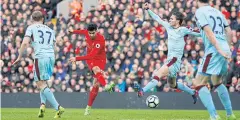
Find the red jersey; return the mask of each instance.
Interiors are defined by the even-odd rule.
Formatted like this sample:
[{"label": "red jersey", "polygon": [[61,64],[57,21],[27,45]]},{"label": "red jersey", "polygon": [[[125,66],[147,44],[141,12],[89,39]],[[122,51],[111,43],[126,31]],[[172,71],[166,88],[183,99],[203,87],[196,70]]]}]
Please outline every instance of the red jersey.
[{"label": "red jersey", "polygon": [[104,36],[102,35],[98,32],[97,32],[94,40],[91,39],[89,35],[87,30],[74,30],[73,33],[76,34],[80,34],[85,35],[87,44],[87,55],[85,56],[77,56],[76,59],[77,61],[84,60],[106,60],[105,42]]}]

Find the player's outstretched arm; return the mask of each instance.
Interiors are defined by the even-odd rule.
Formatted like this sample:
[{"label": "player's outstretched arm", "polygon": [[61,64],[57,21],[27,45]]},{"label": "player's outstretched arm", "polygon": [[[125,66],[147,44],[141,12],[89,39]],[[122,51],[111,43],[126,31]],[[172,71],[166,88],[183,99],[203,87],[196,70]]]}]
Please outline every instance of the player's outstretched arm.
[{"label": "player's outstretched arm", "polygon": [[87,34],[87,30],[75,30],[71,27],[68,29],[69,33],[76,34],[88,35]]},{"label": "player's outstretched arm", "polygon": [[193,35],[197,37],[201,37],[201,34],[198,32],[191,32],[188,34]]},{"label": "player's outstretched arm", "polygon": [[85,56],[81,56],[73,57],[69,59],[69,62],[72,62],[84,60],[89,60],[94,58],[99,52],[101,48],[102,47],[104,46],[100,43],[96,43],[98,44],[95,44],[95,46],[91,52]]},{"label": "player's outstretched arm", "polygon": [[184,31],[185,35],[192,35],[197,37],[201,37],[201,35],[199,31],[198,30],[194,30],[191,28],[185,28]]},{"label": "player's outstretched arm", "polygon": [[153,12],[153,11],[149,9],[148,3],[145,3],[145,8],[150,16],[160,24],[164,26],[164,27],[168,27],[169,25],[169,23],[165,21],[164,21],[159,17],[161,16],[159,16]]},{"label": "player's outstretched arm", "polygon": [[72,62],[72,63],[76,61],[87,60],[93,59],[93,57],[95,57],[99,51],[99,49],[93,49],[90,53],[85,56],[82,56],[72,57],[69,59],[69,63]]},{"label": "player's outstretched arm", "polygon": [[99,49],[95,48],[90,52],[90,53],[85,56],[78,56],[76,57],[76,61],[86,60],[93,59],[93,57],[95,57],[99,51]]},{"label": "player's outstretched arm", "polygon": [[23,52],[26,48],[28,44],[30,41],[30,37],[29,36],[25,36],[22,43],[19,51],[19,55],[17,59],[16,60],[12,65],[14,65],[20,61],[22,57]]},{"label": "player's outstretched arm", "polygon": [[201,37],[201,36],[200,32],[199,32],[192,30],[193,31],[189,30],[191,31],[187,34],[192,35],[197,37]]}]

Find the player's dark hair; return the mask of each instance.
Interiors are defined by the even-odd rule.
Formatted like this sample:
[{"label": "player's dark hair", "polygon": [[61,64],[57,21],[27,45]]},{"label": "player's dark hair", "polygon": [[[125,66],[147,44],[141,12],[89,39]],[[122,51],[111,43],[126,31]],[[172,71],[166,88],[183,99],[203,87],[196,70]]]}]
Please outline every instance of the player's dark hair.
[{"label": "player's dark hair", "polygon": [[199,0],[199,2],[204,3],[209,3],[209,0]]},{"label": "player's dark hair", "polygon": [[41,21],[44,17],[41,11],[34,11],[32,14],[32,19],[35,21]]},{"label": "player's dark hair", "polygon": [[181,12],[177,11],[173,11],[175,12],[172,12],[172,16],[173,14],[176,18],[176,20],[179,20],[179,24],[181,25],[183,21],[184,17],[184,16]]},{"label": "player's dark hair", "polygon": [[88,31],[93,31],[97,30],[97,25],[93,23],[90,23],[87,28]]}]

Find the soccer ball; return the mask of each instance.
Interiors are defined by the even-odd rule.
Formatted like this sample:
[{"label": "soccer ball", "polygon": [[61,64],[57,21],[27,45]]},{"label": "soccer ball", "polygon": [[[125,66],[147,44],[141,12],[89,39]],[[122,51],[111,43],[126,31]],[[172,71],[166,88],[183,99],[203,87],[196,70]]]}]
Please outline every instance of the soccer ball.
[{"label": "soccer ball", "polygon": [[159,98],[155,95],[151,95],[147,97],[146,102],[147,106],[151,108],[156,108],[158,106],[159,102]]}]

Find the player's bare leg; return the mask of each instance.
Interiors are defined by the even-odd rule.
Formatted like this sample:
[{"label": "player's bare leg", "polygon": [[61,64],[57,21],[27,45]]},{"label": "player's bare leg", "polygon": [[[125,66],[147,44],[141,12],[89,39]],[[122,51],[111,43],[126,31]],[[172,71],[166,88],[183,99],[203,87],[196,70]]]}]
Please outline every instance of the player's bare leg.
[{"label": "player's bare leg", "polygon": [[170,87],[173,88],[177,88],[176,78],[174,77],[168,77],[168,80],[167,80]]},{"label": "player's bare leg", "polygon": [[231,102],[228,91],[225,85],[222,84],[222,76],[220,75],[212,75],[211,78],[213,84],[218,93],[218,95],[226,111],[227,119],[230,120],[235,120],[237,119],[235,115],[233,114]]},{"label": "player's bare leg", "polygon": [[90,91],[88,103],[87,107],[86,107],[84,115],[89,115],[90,114],[90,110],[95,99],[97,97],[100,84],[96,79],[94,79],[93,84],[92,90]]},{"label": "player's bare leg", "polygon": [[60,118],[64,111],[64,108],[59,105],[50,89],[48,87],[46,81],[40,80],[41,81],[37,81],[37,86],[40,90],[41,105],[40,108],[38,116],[39,117],[41,118],[44,117],[45,109],[46,100],[48,100],[56,111],[56,113],[54,117],[55,118]]},{"label": "player's bare leg", "polygon": [[104,74],[103,74],[101,69],[97,66],[95,66],[92,68],[92,72],[93,71],[95,75],[94,76],[97,80],[104,88],[104,90],[109,92],[113,92],[113,87],[114,89],[115,85],[114,83],[106,84],[105,77],[104,79]]},{"label": "player's bare leg", "polygon": [[182,83],[178,82],[176,82],[176,77],[168,77],[168,84],[169,84],[171,88],[175,89],[179,89],[183,91],[188,93],[188,94],[192,95],[194,105],[195,103],[196,105],[196,103],[198,99],[197,96],[198,98],[198,92],[197,91],[190,88]]},{"label": "player's bare leg", "polygon": [[195,88],[198,92],[199,93],[199,97],[204,105],[207,109],[210,115],[210,119],[212,119],[216,120],[220,119],[220,118],[217,113],[215,106],[213,102],[212,97],[210,92],[206,86],[208,81],[210,78],[211,77],[206,74],[205,76],[205,73],[198,73],[196,77],[196,79],[194,83],[195,84]]},{"label": "player's bare leg", "polygon": [[144,88],[140,88],[142,87],[138,84],[136,84],[135,83],[134,88],[137,89],[137,93],[138,97],[142,97],[146,91],[156,86],[159,80],[163,77],[168,75],[168,67],[165,65],[164,65],[159,69],[157,69],[153,72],[152,79]]}]

